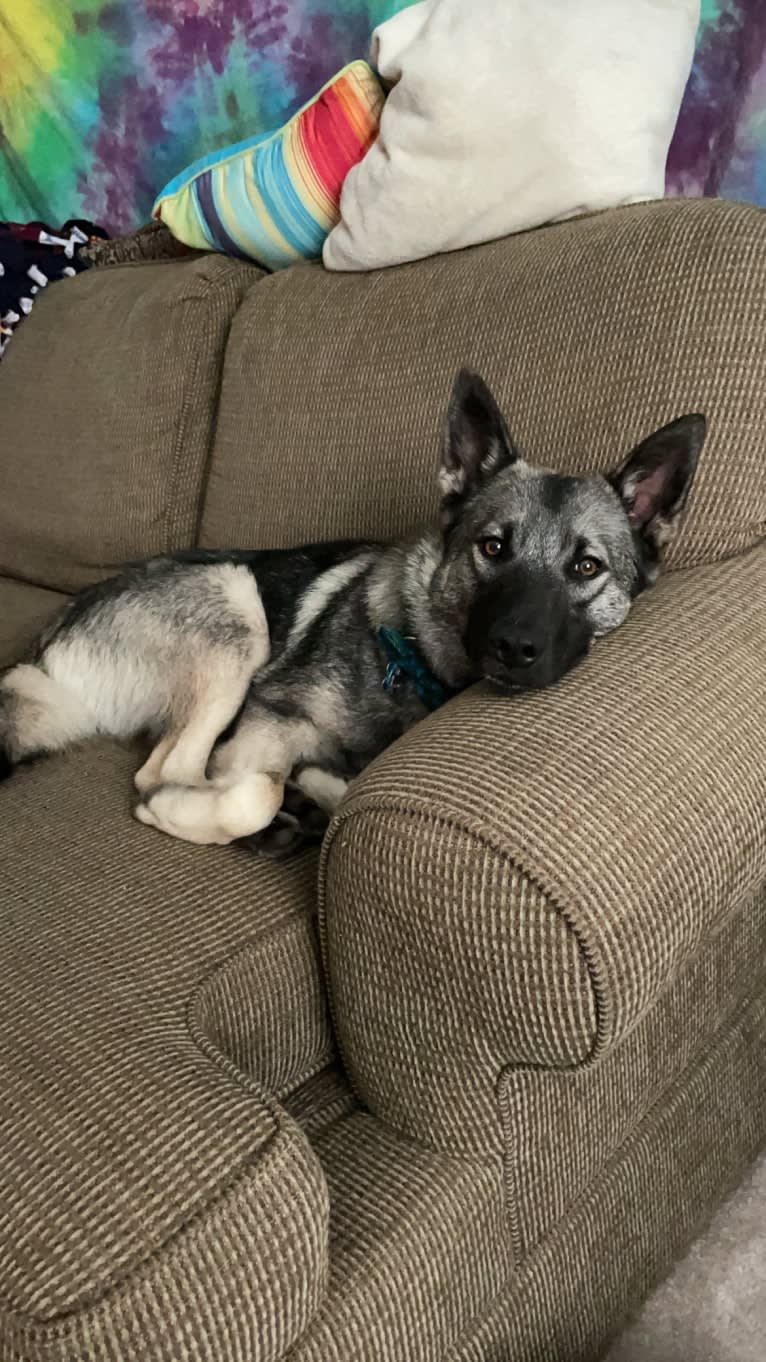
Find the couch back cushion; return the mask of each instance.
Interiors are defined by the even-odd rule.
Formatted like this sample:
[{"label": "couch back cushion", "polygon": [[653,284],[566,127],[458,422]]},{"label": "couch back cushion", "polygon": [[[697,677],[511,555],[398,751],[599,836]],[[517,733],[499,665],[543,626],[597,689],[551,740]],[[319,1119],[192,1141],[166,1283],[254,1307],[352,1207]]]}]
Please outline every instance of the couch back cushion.
[{"label": "couch back cushion", "polygon": [[448,396],[457,367],[468,363],[482,371],[502,403],[515,438],[530,459],[565,471],[607,469],[651,430],[683,412],[701,410],[709,416],[709,430],[690,509],[667,560],[676,567],[723,558],[741,551],[766,533],[766,215],[748,206],[705,200],[674,200],[612,211],[392,270],[358,275],[330,275],[310,265],[266,279],[247,295],[233,325],[225,364],[220,416],[201,525],[202,543],[277,546],[324,536],[397,535],[432,513],[436,505],[435,465]]},{"label": "couch back cushion", "polygon": [[102,576],[125,561],[195,542],[200,494],[209,456],[226,336],[238,303],[260,271],[214,257],[182,261],[129,264],[91,271],[49,287],[8,348],[0,369],[0,427],[3,431],[0,465],[0,572],[44,586],[73,590]]}]

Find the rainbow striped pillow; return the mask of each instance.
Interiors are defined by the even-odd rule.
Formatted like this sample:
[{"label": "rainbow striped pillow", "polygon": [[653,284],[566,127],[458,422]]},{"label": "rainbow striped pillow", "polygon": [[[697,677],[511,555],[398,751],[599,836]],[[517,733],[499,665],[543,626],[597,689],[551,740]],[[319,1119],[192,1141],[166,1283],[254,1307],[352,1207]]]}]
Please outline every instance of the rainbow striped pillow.
[{"label": "rainbow striped pillow", "polygon": [[365,61],[351,62],[278,131],[257,136],[201,158],[167,184],[155,202],[153,216],[162,220],[179,240],[196,249],[211,249],[251,259],[273,271],[300,260],[320,257],[325,238],[338,220],[341,189],[349,170],[360,161],[375,140],[385,96],[377,77]]}]

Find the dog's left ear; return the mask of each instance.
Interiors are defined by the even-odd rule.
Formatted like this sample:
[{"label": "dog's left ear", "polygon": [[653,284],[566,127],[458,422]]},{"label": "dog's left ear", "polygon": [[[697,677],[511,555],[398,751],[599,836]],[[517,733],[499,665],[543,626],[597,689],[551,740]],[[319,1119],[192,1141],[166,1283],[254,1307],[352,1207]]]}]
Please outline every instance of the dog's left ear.
[{"label": "dog's left ear", "polygon": [[488,387],[478,374],[463,368],[457,376],[450,399],[439,478],[439,484],[443,497],[453,499],[468,495],[502,468],[514,462],[519,456],[510,438],[500,409]]},{"label": "dog's left ear", "polygon": [[643,535],[657,549],[661,549],[672,536],[689,495],[706,432],[706,418],[700,414],[688,414],[677,419],[653,433],[638,445],[619,468],[607,476],[608,480],[620,496],[632,527]]}]

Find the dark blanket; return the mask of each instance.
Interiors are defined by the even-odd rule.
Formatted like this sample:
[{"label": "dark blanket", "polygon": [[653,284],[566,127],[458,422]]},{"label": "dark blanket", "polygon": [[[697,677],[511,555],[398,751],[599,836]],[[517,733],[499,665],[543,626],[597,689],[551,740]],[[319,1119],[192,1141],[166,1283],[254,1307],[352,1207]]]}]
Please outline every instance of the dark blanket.
[{"label": "dark blanket", "polygon": [[93,238],[108,239],[104,230],[86,221],[69,220],[60,228],[52,228],[41,222],[24,223],[0,222],[0,359],[15,329],[31,311],[38,295],[54,281],[73,276],[89,266],[89,261],[81,257],[82,250]]}]

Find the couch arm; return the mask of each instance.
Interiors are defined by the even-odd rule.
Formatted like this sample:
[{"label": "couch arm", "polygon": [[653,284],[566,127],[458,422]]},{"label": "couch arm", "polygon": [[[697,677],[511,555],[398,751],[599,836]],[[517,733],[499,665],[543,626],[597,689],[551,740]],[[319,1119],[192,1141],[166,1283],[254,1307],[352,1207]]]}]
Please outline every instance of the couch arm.
[{"label": "couch arm", "polygon": [[478,687],[457,699],[386,752],[356,784],[325,840],[322,877],[322,935],[337,1032],[347,1067],[363,1100],[378,1116],[417,1139],[442,1147],[498,1151],[502,1145],[495,1094],[499,1074],[509,1066],[573,1067],[600,1056],[633,1026],[704,939],[766,876],[766,544],[724,564],[671,574],[637,606],[633,618],[557,688],[508,700]]}]

